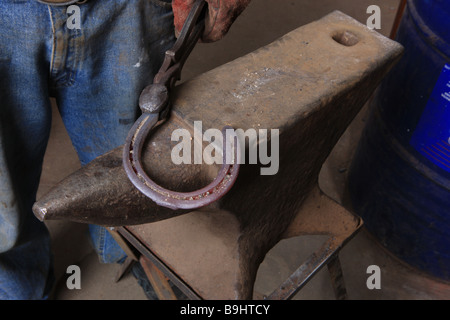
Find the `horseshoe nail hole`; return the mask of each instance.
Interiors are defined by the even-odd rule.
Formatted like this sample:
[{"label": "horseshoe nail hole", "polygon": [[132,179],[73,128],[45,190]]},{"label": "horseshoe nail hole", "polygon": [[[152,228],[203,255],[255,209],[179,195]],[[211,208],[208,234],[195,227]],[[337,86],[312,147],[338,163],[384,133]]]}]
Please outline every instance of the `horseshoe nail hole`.
[{"label": "horseshoe nail hole", "polygon": [[355,45],[359,42],[359,38],[353,33],[349,31],[340,31],[338,32],[337,32],[332,35],[332,39],[336,41],[338,43],[345,46],[350,47]]}]

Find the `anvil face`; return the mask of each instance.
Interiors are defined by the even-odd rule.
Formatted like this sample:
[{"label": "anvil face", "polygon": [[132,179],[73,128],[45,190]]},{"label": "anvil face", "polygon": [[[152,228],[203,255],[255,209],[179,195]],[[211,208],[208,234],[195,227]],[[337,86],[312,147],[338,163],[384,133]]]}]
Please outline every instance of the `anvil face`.
[{"label": "anvil face", "polygon": [[[190,132],[194,140],[194,122],[201,122],[204,134],[208,129],[220,129],[227,125],[245,132],[252,129],[259,133],[261,129],[277,131],[278,170],[272,175],[262,175],[261,170],[268,165],[259,157],[255,163],[243,163],[236,183],[227,195],[204,210],[222,209],[234,213],[244,229],[253,223],[275,225],[277,234],[287,226],[307,195],[315,185],[322,165],[341,135],[388,71],[401,55],[402,47],[341,13],[335,12],[320,20],[295,30],[271,44],[254,52],[204,74],[176,88],[170,120],[156,131],[146,143],[143,158],[145,170],[152,179],[168,189],[179,191],[195,190],[208,184],[217,175],[218,165],[174,163],[172,154],[179,141],[173,141],[173,133],[180,129]],[[189,210],[173,210],[159,206],[143,195],[129,182],[122,165],[122,147],[98,158],[61,182],[34,206],[35,215],[42,220],[62,219],[109,226],[135,225],[167,219],[189,212]],[[263,140],[257,140],[258,150],[263,147]],[[245,151],[249,151],[252,146],[247,143]],[[192,149],[193,159],[198,151]],[[209,142],[201,141],[205,148]]]}]

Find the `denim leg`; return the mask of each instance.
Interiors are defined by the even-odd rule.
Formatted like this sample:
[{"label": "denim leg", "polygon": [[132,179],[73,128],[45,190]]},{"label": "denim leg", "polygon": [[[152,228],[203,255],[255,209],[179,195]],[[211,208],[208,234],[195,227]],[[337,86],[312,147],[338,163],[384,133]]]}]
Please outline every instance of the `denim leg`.
[{"label": "denim leg", "polygon": [[0,137],[0,300],[19,299],[45,299],[49,292],[54,281],[53,276],[53,267],[51,258],[49,233],[43,224],[36,219],[29,210],[20,205],[20,199],[26,202],[27,194],[14,193],[14,186],[25,183],[26,179],[21,179],[13,184],[8,169],[7,159],[2,137]]},{"label": "denim leg", "polygon": [[[44,225],[36,220],[31,211],[40,178],[43,157],[49,136],[51,112],[48,96],[49,90],[56,97],[65,124],[82,163],[85,164],[105,152],[122,144],[137,114],[137,102],[140,91],[153,77],[162,61],[164,51],[173,45],[173,20],[170,5],[163,0],[132,0],[110,1],[91,0],[81,6],[81,29],[68,29],[65,23],[68,14],[65,7],[50,7],[35,1],[19,0],[1,0],[0,5],[0,27],[2,34],[0,41],[0,178],[0,299],[41,299],[46,297],[51,286],[52,270],[49,233]],[[99,242],[103,254],[114,246],[108,246],[109,233],[105,233],[104,241]],[[117,255],[106,255],[105,262],[119,259]]]},{"label": "denim leg", "polygon": [[[138,101],[142,89],[151,82],[163,61],[165,51],[172,47],[175,40],[172,13],[170,1],[152,0],[128,0],[106,1],[91,0],[79,5],[81,21],[78,29],[68,29],[66,25],[67,14],[64,7],[50,7],[55,32],[53,64],[51,69],[52,87],[63,121],[82,164],[85,165],[95,158],[123,144],[130,129],[139,114]],[[122,259],[126,255],[115,242],[106,229],[98,226],[89,226],[90,235],[101,262],[111,263]]]},{"label": "denim leg", "polygon": [[49,233],[45,226],[34,217],[31,208],[34,203],[40,177],[43,158],[50,130],[51,109],[47,92],[48,66],[46,54],[49,44],[43,35],[51,33],[47,7],[32,1],[5,0],[0,2],[0,29],[2,33],[0,40],[0,122],[0,299],[41,299],[46,297],[53,276]]}]

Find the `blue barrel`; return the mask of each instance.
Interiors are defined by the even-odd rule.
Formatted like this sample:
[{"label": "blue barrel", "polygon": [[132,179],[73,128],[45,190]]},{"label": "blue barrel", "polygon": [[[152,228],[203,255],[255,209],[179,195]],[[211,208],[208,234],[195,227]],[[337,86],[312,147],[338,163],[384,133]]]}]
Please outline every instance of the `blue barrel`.
[{"label": "blue barrel", "polygon": [[405,47],[405,54],[380,85],[370,106],[370,114],[349,171],[348,187],[354,211],[363,218],[366,228],[392,253],[412,266],[445,281],[450,280],[450,58],[450,0],[409,0],[399,27],[396,40]]}]

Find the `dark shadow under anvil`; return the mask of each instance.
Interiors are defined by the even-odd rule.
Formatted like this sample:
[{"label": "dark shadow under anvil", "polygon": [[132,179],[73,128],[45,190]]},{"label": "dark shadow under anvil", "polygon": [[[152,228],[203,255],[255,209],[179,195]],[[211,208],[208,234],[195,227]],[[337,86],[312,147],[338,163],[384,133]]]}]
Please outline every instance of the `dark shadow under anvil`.
[{"label": "dark shadow under anvil", "polygon": [[34,206],[34,213],[42,220],[61,219],[116,227],[125,238],[132,236],[156,256],[200,297],[207,299],[247,299],[252,297],[253,285],[258,267],[269,250],[283,238],[304,234],[330,234],[332,239],[324,246],[336,249],[360,227],[361,221],[321,193],[317,186],[320,169],[337,141],[385,75],[401,56],[404,48],[342,13],[337,11],[317,21],[293,31],[269,45],[215,69],[177,87],[170,120],[155,133],[147,143],[144,158],[146,170],[155,181],[172,190],[187,191],[203,186],[214,177],[218,167],[205,165],[175,165],[171,159],[171,151],[177,143],[170,140],[174,129],[193,129],[194,121],[202,121],[203,131],[210,128],[221,129],[225,124],[237,129],[279,129],[279,171],[274,175],[261,175],[261,164],[242,164],[236,183],[228,194],[214,204],[194,212],[176,211],[158,206],[137,191],[129,181],[122,166],[122,149],[118,148],[92,162],[65,179]]}]

